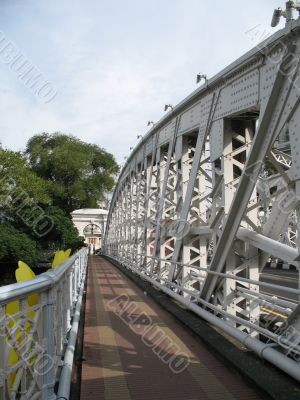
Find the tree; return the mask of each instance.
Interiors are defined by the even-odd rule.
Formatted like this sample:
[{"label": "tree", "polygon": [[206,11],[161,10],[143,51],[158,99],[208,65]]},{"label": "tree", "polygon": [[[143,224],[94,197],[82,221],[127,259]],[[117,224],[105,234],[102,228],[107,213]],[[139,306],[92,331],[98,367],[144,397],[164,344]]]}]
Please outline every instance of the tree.
[{"label": "tree", "polygon": [[45,248],[51,252],[60,248],[63,249],[71,248],[73,252],[83,247],[84,243],[83,239],[78,236],[79,234],[77,229],[74,225],[70,217],[66,216],[65,212],[59,208],[54,206],[51,206],[44,209],[45,213],[53,222],[53,227],[45,237],[40,239],[40,241],[44,248]]},{"label": "tree", "polygon": [[50,199],[46,192],[46,187],[47,183],[33,172],[31,168],[21,153],[0,149],[0,198],[1,206],[10,206],[26,195],[27,199],[34,201],[37,204],[50,204]]},{"label": "tree", "polygon": [[9,224],[0,225],[0,260],[3,262],[7,262],[11,264],[16,264],[18,260],[22,260],[30,265],[34,265],[38,261],[41,256],[41,249],[37,242],[33,240],[26,234],[21,232]]},{"label": "tree", "polygon": [[52,134],[44,133],[42,134],[33,136],[27,143],[25,154],[32,169],[38,176],[48,182],[47,191],[48,195],[52,198],[52,204],[64,210],[68,214],[75,209],[84,208],[96,208],[99,201],[104,200],[106,192],[112,191],[114,183],[114,176],[118,171],[118,167],[114,157],[103,149],[96,145],[85,143],[73,136],[59,133]]},{"label": "tree", "polygon": [[60,134],[46,134],[36,135],[29,140],[24,154],[0,149],[0,260],[13,264],[20,258],[34,267],[39,261],[51,259],[53,253],[58,249],[65,249],[70,247],[74,252],[84,244],[72,222],[70,212],[77,208],[97,207],[98,201],[103,199],[106,192],[111,190],[114,184],[114,174],[119,170],[113,156],[98,146],[85,143],[72,136]]},{"label": "tree", "polygon": [[43,207],[50,204],[51,200],[46,191],[47,182],[40,178],[33,172],[21,153],[16,153],[12,151],[4,150],[0,150],[0,215],[1,223],[9,223],[16,228],[26,233],[28,232],[30,237],[34,228],[34,222],[43,215]]},{"label": "tree", "polygon": [[[29,263],[32,267],[39,261],[47,259],[52,257],[52,253],[59,248],[63,249],[71,247],[73,251],[83,246],[83,241],[79,238],[77,229],[74,227],[70,217],[66,215],[64,211],[51,205],[52,201],[51,197],[45,192],[49,192],[49,183],[40,177],[33,171],[28,163],[21,153],[5,150],[0,150],[0,216],[1,220],[0,239],[0,261],[8,262],[13,264],[20,259]],[[45,224],[45,220],[49,222],[44,231],[39,228]]]}]

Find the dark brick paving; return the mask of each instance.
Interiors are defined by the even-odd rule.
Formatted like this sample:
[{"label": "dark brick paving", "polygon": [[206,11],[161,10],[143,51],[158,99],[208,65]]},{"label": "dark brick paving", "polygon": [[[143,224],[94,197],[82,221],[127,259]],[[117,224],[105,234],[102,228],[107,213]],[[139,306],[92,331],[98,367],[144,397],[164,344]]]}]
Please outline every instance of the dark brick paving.
[{"label": "dark brick paving", "polygon": [[[120,400],[199,400],[227,400],[232,399],[243,400],[262,399],[259,395],[236,374],[213,355],[186,329],[171,315],[160,307],[155,301],[146,295],[106,260],[96,257],[91,257],[89,263],[84,336],[84,359],[82,367],[81,400]],[[181,373],[174,373],[174,367],[177,372],[183,369]]]}]

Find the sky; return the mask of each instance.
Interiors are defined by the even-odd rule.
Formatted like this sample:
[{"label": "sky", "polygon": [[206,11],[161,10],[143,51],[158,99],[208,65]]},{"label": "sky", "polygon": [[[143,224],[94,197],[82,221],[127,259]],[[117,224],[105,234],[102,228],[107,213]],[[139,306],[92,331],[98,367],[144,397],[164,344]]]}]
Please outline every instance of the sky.
[{"label": "sky", "polygon": [[[4,148],[15,150],[24,150],[28,139],[33,135],[43,132],[57,132],[70,133],[87,142],[97,144],[113,154],[121,165],[137,142],[137,135],[147,134],[147,121],[158,121],[164,114],[164,104],[175,105],[197,88],[196,75],[200,72],[211,78],[230,63],[259,43],[264,37],[285,26],[283,20],[276,29],[270,27],[273,9],[285,5],[283,0],[222,1],[200,0],[31,0],[0,0],[0,140]],[[40,74],[41,87],[30,88],[25,74],[27,66]],[[18,57],[26,62],[23,69],[16,72],[16,64],[12,61]]]}]

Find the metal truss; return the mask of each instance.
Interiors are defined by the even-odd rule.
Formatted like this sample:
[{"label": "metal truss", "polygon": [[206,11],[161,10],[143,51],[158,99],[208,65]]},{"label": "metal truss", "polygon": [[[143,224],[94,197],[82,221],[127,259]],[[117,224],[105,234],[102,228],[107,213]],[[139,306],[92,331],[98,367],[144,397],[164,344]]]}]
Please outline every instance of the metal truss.
[{"label": "metal truss", "polygon": [[[271,260],[281,261],[296,267],[299,275],[300,261],[299,247],[300,147],[300,21],[291,22],[283,29],[230,65],[179,104],[152,128],[133,151],[121,173],[111,202],[103,248],[103,253],[119,262],[190,308],[300,381],[300,290],[281,285],[262,282],[260,276],[266,264]],[[280,291],[281,295],[271,295],[272,291]]]}]

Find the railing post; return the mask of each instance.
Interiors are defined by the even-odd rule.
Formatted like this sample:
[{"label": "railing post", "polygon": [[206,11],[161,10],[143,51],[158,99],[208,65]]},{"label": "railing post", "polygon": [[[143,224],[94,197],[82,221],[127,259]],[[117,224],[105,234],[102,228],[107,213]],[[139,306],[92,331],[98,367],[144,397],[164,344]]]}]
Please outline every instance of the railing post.
[{"label": "railing post", "polygon": [[56,361],[55,347],[54,343],[53,320],[54,316],[53,309],[53,288],[49,288],[45,294],[46,302],[43,312],[43,336],[45,343],[45,359],[43,362],[43,393],[42,400],[55,400],[56,396],[54,392],[55,378],[54,374]]},{"label": "railing post", "polygon": [[0,334],[0,348],[3,349],[2,354],[0,358],[0,400],[5,400],[5,375],[6,363],[8,356],[9,349],[7,348],[6,343],[5,335],[6,315],[6,309],[5,305],[1,305],[0,308],[0,319],[1,323]]}]

